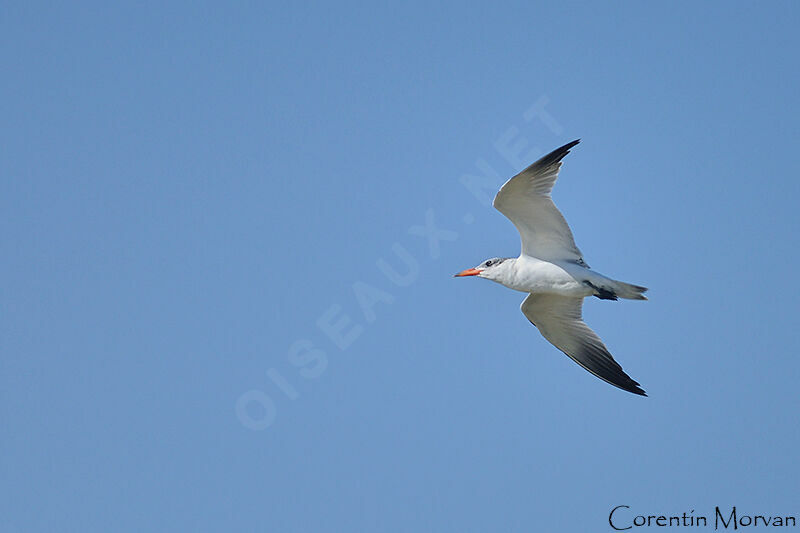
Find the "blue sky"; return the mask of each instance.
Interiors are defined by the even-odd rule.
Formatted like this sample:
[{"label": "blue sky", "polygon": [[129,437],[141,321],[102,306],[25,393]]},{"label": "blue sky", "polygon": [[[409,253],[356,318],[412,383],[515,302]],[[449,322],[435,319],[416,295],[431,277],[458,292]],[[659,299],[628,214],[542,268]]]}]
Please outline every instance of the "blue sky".
[{"label": "blue sky", "polygon": [[[716,505],[754,514],[799,514],[798,287],[796,280],[800,155],[797,3],[614,3],[421,4],[390,7],[342,3],[304,7],[290,3],[78,3],[8,4],[0,21],[3,121],[0,131],[1,344],[0,531],[385,531],[390,532],[609,531],[608,511],[625,503],[633,514],[713,514]],[[585,318],[650,398],[623,393],[586,373],[545,341],[518,310],[522,295],[481,279],[452,279],[452,273],[494,256],[515,256],[520,243],[512,225],[463,186],[464,175],[496,174],[497,185],[543,153],[576,138],[584,141],[568,156],[554,195],[590,265],[606,275],[651,287],[649,302],[586,301]]]}]

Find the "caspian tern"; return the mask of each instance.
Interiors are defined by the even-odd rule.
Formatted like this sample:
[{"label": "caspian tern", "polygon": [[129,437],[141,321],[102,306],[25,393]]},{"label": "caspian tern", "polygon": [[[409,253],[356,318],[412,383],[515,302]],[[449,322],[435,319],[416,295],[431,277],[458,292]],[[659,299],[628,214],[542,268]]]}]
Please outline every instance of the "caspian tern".
[{"label": "caspian tern", "polygon": [[591,270],[576,245],[570,228],[551,198],[551,191],[557,178],[563,159],[580,140],[575,140],[546,155],[506,182],[496,195],[493,205],[515,225],[521,236],[521,255],[517,258],[491,258],[454,276],[476,276],[494,281],[514,290],[529,293],[521,305],[521,311],[548,341],[592,374],[621,389],[638,395],[647,396],[639,384],[628,376],[614,359],[598,336],[582,321],[582,306],[584,298],[591,296],[611,300],[624,299],[647,300],[643,294],[648,288],[611,279]]}]

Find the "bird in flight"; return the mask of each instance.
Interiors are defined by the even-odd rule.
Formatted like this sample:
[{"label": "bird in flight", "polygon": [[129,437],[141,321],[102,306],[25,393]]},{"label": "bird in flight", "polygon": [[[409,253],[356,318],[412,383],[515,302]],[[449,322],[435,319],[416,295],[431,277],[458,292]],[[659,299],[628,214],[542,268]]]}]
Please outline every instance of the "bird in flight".
[{"label": "bird in flight", "polygon": [[576,245],[570,228],[551,198],[551,192],[557,178],[563,159],[581,140],[575,140],[546,155],[506,182],[494,198],[493,205],[515,225],[521,236],[521,255],[517,258],[494,258],[484,261],[475,267],[458,272],[455,277],[476,276],[494,281],[514,290],[529,293],[521,305],[521,311],[548,341],[592,374],[621,389],[638,395],[647,396],[639,384],[626,374],[610,353],[600,338],[582,319],[582,306],[584,298],[592,296],[609,300],[625,299],[644,300],[647,288],[611,279],[590,269]]}]

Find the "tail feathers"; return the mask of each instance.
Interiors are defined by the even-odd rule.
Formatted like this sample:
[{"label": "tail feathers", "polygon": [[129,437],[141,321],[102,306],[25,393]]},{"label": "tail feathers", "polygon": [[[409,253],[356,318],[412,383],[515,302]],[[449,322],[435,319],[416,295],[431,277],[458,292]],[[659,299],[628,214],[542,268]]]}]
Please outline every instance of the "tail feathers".
[{"label": "tail feathers", "polygon": [[636,300],[647,300],[647,297],[642,293],[647,292],[648,288],[619,281],[614,281],[614,293],[620,298]]}]

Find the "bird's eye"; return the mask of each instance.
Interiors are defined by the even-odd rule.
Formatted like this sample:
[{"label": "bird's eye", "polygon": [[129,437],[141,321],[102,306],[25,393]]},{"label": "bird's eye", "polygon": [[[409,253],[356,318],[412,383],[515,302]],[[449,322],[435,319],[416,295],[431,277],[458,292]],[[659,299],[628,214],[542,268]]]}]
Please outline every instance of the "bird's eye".
[{"label": "bird's eye", "polygon": [[487,267],[491,266],[493,263],[490,259],[489,261],[485,261],[487,262],[485,263]]}]

